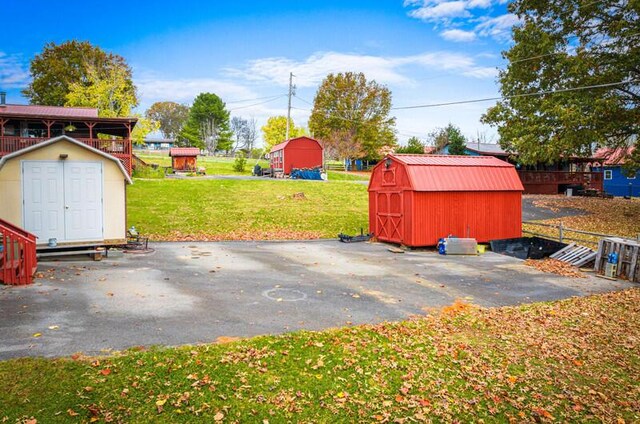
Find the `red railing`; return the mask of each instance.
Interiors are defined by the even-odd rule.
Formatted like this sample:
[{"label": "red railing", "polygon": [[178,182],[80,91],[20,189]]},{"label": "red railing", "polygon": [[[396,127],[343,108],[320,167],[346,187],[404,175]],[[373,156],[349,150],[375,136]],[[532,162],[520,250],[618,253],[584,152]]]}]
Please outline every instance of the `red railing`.
[{"label": "red railing", "polygon": [[0,246],[2,250],[0,252],[0,283],[11,285],[22,285],[31,284],[37,268],[36,245],[36,236],[6,221],[0,219]]},{"label": "red railing", "polygon": [[[112,155],[122,161],[125,168],[130,174],[132,170],[131,165],[131,155],[132,151],[131,144],[131,140],[127,139],[120,139],[112,140],[92,138],[75,138],[78,140],[96,149]],[[41,142],[49,140],[50,138],[16,137],[15,136],[4,136],[0,138],[0,157],[37,144]]]},{"label": "red railing", "polygon": [[562,185],[581,185],[586,189],[595,189],[601,191],[603,190],[603,172],[581,172],[559,171],[518,171],[522,184],[538,184],[543,185],[547,184]]}]

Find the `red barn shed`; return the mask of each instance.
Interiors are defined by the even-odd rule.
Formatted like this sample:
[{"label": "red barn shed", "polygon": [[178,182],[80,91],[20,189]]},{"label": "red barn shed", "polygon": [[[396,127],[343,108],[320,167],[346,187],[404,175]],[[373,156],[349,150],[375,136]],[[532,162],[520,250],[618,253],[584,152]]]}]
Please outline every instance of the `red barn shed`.
[{"label": "red barn shed", "polygon": [[189,171],[193,172],[197,171],[197,157],[200,153],[200,149],[191,147],[183,147],[179,148],[171,148],[169,152],[169,156],[172,157],[172,167],[174,171]]},{"label": "red barn shed", "polygon": [[480,242],[521,236],[521,198],[523,187],[514,166],[494,157],[486,156],[389,155],[373,169],[369,185],[369,220],[370,230],[378,240],[402,244],[408,246],[435,246],[440,238],[450,235],[475,238]]},{"label": "red barn shed", "polygon": [[314,168],[323,166],[323,148],[317,140],[304,136],[297,137],[276,145],[270,150],[270,167],[276,172],[282,172],[288,175],[293,168]]}]

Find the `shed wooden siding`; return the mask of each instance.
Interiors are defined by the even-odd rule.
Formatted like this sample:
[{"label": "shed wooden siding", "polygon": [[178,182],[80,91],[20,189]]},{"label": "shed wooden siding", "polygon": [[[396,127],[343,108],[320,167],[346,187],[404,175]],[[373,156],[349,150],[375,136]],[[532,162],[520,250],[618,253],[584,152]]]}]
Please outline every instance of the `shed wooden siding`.
[{"label": "shed wooden siding", "polygon": [[[521,198],[522,186],[513,167],[494,158],[489,161],[476,164],[465,158],[460,159],[461,166],[454,166],[452,162],[433,166],[427,163],[438,163],[437,157],[421,165],[409,165],[399,162],[410,158],[392,157],[392,165],[387,169],[383,162],[373,169],[369,190],[369,220],[370,230],[380,240],[412,246],[432,246],[437,244],[439,238],[450,235],[475,238],[480,242],[521,236]],[[411,158],[416,164],[420,163],[421,158]]]},{"label": "shed wooden siding", "polygon": [[279,144],[273,147],[270,153],[270,166],[276,170],[281,170],[286,174],[290,174],[293,168],[314,168],[323,166],[323,148],[317,140],[307,137],[299,137]]},{"label": "shed wooden siding", "polygon": [[172,168],[177,171],[197,171],[197,157],[175,156],[172,159]]}]

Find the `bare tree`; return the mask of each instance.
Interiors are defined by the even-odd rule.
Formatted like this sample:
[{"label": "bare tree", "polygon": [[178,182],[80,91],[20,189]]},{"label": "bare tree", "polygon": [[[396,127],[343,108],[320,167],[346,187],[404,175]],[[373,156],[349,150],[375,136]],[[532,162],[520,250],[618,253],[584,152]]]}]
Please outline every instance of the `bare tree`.
[{"label": "bare tree", "polygon": [[216,124],[215,118],[209,117],[202,121],[200,125],[200,135],[204,143],[205,148],[208,154],[213,155],[216,151],[218,146],[219,136],[219,129]]},{"label": "bare tree", "polygon": [[251,151],[254,147],[257,136],[256,122],[254,118],[249,119],[245,119],[241,117],[233,117],[231,121],[231,128],[235,137],[235,141],[233,149],[234,151],[241,150]]},{"label": "bare tree", "polygon": [[353,159],[360,158],[366,154],[366,151],[361,142],[360,142],[355,138],[353,130],[336,130],[331,132],[330,136],[325,140],[324,145],[325,150],[331,155],[344,160],[345,171],[347,169],[347,161]]}]

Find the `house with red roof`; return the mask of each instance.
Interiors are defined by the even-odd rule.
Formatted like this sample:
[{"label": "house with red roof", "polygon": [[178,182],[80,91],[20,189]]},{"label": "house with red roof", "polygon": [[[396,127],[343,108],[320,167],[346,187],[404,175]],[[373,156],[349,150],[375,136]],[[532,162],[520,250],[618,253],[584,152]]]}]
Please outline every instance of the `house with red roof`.
[{"label": "house with red roof", "polygon": [[63,107],[6,104],[4,95],[0,95],[0,282],[18,284],[30,280],[37,250],[58,249],[81,246],[94,249],[99,246],[118,245],[126,242],[126,186],[131,183],[132,159],[131,133],[137,122],[137,118],[101,118],[96,108]]},{"label": "house with red roof", "polygon": [[604,191],[615,196],[636,197],[640,197],[640,170],[634,173],[630,173],[625,170],[623,166],[628,158],[633,152],[635,147],[611,149],[613,148],[602,148],[596,151],[594,156],[602,163],[602,167],[594,168],[604,173]]}]

